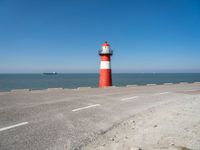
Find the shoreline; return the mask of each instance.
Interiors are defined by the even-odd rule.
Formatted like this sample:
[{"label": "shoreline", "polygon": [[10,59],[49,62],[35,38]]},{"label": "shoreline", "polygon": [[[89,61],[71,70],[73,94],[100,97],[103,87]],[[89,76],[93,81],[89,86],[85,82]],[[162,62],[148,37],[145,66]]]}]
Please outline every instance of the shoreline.
[{"label": "shoreline", "polygon": [[121,86],[115,86],[115,85],[107,87],[102,88],[96,87],[92,87],[88,86],[86,87],[82,86],[84,87],[70,88],[65,88],[59,87],[53,88],[37,89],[26,89],[20,88],[16,89],[12,89],[8,91],[7,90],[5,91],[1,91],[0,89],[0,93],[18,92],[27,92],[34,91],[32,92],[37,91],[49,91],[54,90],[52,91],[57,90],[77,90],[92,89],[99,89],[114,88],[119,88],[134,87],[150,86],[165,85],[170,85],[185,84],[196,84],[200,83],[200,82],[185,82],[173,83],[165,82],[167,83],[157,84],[136,84]]}]

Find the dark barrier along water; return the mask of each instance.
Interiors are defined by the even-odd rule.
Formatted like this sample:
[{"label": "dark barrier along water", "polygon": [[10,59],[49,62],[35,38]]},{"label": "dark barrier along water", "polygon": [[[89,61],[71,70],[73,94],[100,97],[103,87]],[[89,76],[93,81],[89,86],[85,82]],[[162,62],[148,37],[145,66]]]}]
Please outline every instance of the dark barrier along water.
[{"label": "dark barrier along water", "polygon": [[[58,88],[69,88],[86,87],[90,86],[91,87],[98,87],[99,74],[63,74],[53,75],[33,74],[0,74],[0,91],[9,91],[13,89],[37,89]],[[122,73],[124,74],[113,74],[113,85],[118,86],[124,86],[134,84],[140,85],[151,84],[176,83],[185,82],[193,83],[191,82],[200,82],[200,73],[171,73],[139,74],[128,74]]]}]

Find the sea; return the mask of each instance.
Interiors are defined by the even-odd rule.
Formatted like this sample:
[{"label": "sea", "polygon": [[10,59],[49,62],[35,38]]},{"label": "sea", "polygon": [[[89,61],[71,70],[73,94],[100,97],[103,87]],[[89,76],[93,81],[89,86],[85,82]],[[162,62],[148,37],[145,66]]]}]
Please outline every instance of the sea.
[{"label": "sea", "polygon": [[[99,74],[91,73],[86,74],[86,73],[82,74],[78,73],[75,74],[70,73],[66,74],[49,75],[39,74],[0,74],[0,91],[10,91],[14,89],[28,89],[35,90],[51,88],[68,88],[89,87],[98,87]],[[189,82],[189,83],[196,82],[200,82],[200,73],[114,73],[112,74],[113,80],[113,85],[116,86],[123,86],[135,84],[137,85],[154,84],[172,83]]]}]

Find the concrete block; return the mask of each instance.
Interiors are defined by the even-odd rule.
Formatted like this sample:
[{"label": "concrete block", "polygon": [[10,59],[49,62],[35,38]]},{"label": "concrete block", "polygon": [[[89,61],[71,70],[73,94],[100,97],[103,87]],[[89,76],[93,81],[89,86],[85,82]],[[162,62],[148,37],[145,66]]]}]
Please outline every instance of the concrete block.
[{"label": "concrete block", "polygon": [[156,84],[145,84],[148,86],[154,86],[158,84]]},{"label": "concrete block", "polygon": [[181,82],[178,84],[188,84],[188,82]]},{"label": "concrete block", "polygon": [[29,92],[31,90],[29,89],[14,89],[12,90],[10,91],[15,93],[18,92]]},{"label": "concrete block", "polygon": [[172,85],[174,83],[164,83],[164,85]]},{"label": "concrete block", "polygon": [[105,87],[102,87],[102,89],[113,88],[119,88],[116,86],[109,86]]},{"label": "concrete block", "polygon": [[200,82],[193,82],[196,84],[200,84]]},{"label": "concrete block", "polygon": [[67,88],[63,88],[64,92],[65,91],[77,90],[78,89]]},{"label": "concrete block", "polygon": [[0,92],[0,95],[5,95],[11,93],[9,92]]},{"label": "concrete block", "polygon": [[48,88],[47,91],[56,91],[63,90],[63,88]]},{"label": "concrete block", "polygon": [[82,90],[91,89],[91,87],[78,87],[77,90]]},{"label": "concrete block", "polygon": [[135,87],[139,85],[137,85],[126,85],[126,87]]},{"label": "concrete block", "polygon": [[46,89],[43,89],[39,90],[32,90],[29,92],[34,93],[38,93],[47,92],[47,90]]}]

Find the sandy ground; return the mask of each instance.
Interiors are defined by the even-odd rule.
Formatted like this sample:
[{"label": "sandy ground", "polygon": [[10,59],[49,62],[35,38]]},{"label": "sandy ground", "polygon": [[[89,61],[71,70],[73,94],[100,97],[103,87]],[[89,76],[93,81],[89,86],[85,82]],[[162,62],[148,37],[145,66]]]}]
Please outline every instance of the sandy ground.
[{"label": "sandy ground", "polygon": [[170,102],[164,105],[160,105],[147,110],[141,113],[135,115],[129,119],[115,126],[100,136],[92,143],[83,148],[85,150],[190,150],[200,150],[200,92],[192,93],[186,92],[184,97],[179,98],[174,102]]}]

